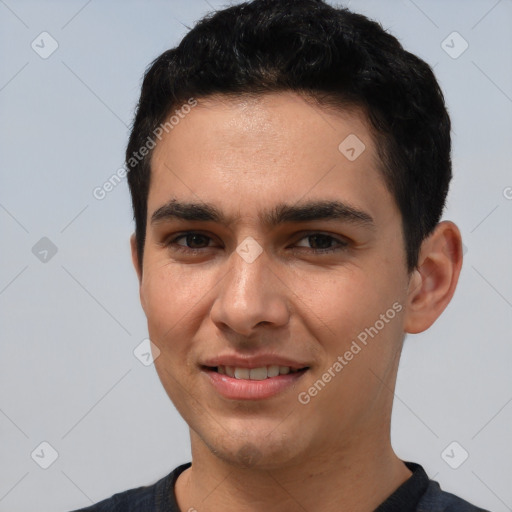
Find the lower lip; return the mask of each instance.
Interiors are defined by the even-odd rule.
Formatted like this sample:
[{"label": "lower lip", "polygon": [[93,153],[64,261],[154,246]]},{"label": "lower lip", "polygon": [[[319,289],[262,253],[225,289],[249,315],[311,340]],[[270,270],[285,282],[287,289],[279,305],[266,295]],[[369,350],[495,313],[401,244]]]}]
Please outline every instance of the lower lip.
[{"label": "lower lip", "polygon": [[260,400],[272,397],[294,386],[307,370],[277,376],[260,380],[236,379],[209,369],[203,369],[203,373],[208,377],[213,386],[223,397],[234,400]]}]

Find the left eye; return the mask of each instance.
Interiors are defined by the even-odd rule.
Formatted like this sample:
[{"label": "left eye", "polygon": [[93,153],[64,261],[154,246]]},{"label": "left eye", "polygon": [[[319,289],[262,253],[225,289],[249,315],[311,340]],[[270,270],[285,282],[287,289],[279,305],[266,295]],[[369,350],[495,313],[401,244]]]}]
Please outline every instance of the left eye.
[{"label": "left eye", "polygon": [[[300,239],[304,240],[308,239],[310,244],[312,240],[314,245],[321,246],[319,247],[312,247],[314,252],[331,252],[345,248],[349,244],[344,241],[328,235],[320,233],[316,233],[312,234],[309,234]],[[332,242],[337,243],[337,246],[332,247]]]},{"label": "left eye", "polygon": [[[187,232],[176,237],[168,241],[165,245],[175,250],[189,252],[197,252],[209,247],[209,242],[213,239],[205,234],[194,232]],[[312,252],[317,253],[321,253],[332,252],[346,248],[349,244],[345,241],[323,233],[311,233],[302,237],[299,241],[308,240],[309,244],[318,247],[311,247]],[[185,245],[177,242],[182,239],[185,239]],[[304,247],[297,244],[296,247]],[[337,244],[333,248],[333,243]]]}]

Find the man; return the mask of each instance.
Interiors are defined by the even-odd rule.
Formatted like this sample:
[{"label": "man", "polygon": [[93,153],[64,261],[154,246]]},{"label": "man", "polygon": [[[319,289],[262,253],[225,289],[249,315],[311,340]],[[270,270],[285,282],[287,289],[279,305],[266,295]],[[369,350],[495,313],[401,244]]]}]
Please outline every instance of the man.
[{"label": "man", "polygon": [[433,324],[453,297],[462,264],[461,235],[454,222],[440,221],[451,177],[450,122],[441,92],[429,65],[408,52],[376,23],[345,9],[336,9],[319,0],[257,0],[221,10],[197,23],[178,46],[157,58],[146,73],[126,156],[136,229],[131,241],[133,261],[140,283],[140,299],[148,321],[156,368],[164,388],[190,428],[192,463],[182,465],[154,485],[125,491],[84,511],[299,511],[475,511],[482,510],[443,490],[418,465],[396,457],[389,438],[393,393],[405,333],[421,333]]}]

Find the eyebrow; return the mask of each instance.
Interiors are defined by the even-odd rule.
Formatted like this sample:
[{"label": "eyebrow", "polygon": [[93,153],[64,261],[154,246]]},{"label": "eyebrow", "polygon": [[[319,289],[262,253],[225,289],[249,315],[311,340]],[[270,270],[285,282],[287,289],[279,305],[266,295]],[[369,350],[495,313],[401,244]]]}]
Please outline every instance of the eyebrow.
[{"label": "eyebrow", "polygon": [[[371,229],[375,229],[375,222],[370,214],[345,203],[341,201],[327,200],[317,200],[290,205],[285,203],[281,203],[270,209],[262,212],[258,215],[260,222],[267,227],[274,227],[281,224],[307,222],[321,220],[342,220],[349,223],[362,226]],[[205,203],[184,202],[174,199],[155,210],[151,217],[151,224],[175,219],[189,221],[211,221],[229,226],[235,222],[238,218],[227,216],[213,204]]]}]

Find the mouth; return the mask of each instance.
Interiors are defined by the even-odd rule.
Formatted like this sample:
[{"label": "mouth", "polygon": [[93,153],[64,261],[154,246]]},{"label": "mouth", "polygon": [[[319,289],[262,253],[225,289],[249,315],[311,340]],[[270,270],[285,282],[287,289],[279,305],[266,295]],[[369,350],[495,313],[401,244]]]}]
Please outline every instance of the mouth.
[{"label": "mouth", "polygon": [[236,400],[258,400],[270,398],[296,386],[298,382],[309,369],[309,367],[298,368],[278,365],[270,365],[251,368],[225,365],[217,366],[202,366],[203,374],[207,376],[210,383],[217,392],[225,398]]},{"label": "mouth", "polygon": [[221,366],[211,367],[205,366],[204,369],[208,371],[212,371],[235,379],[254,380],[259,381],[280,376],[281,375],[287,375],[291,373],[303,373],[310,368],[309,367],[295,368],[288,366],[270,365],[253,368],[239,367],[234,366],[220,365]]}]

